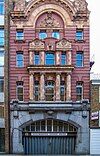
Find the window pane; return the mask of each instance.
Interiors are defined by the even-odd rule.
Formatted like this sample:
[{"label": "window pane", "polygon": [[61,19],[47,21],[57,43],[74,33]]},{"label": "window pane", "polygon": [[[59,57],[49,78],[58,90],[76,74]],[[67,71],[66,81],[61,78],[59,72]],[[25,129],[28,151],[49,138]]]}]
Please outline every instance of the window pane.
[{"label": "window pane", "polygon": [[46,53],[46,65],[54,65],[55,63],[55,58],[54,53]]},{"label": "window pane", "polygon": [[65,65],[66,63],[66,53],[62,53],[61,56],[61,65]]},{"label": "window pane", "polygon": [[40,58],[39,53],[35,53],[34,56],[34,63],[35,65],[39,65],[40,63]]},{"label": "window pane", "polygon": [[19,40],[23,40],[24,39],[24,35],[23,30],[18,30],[16,33],[16,39]]},{"label": "window pane", "polygon": [[34,84],[34,91],[35,101],[38,101],[39,99],[39,81],[35,81]]},{"label": "window pane", "polygon": [[4,79],[2,78],[0,78],[0,93],[3,92],[4,92]]},{"label": "window pane", "polygon": [[0,45],[3,46],[4,46],[4,29],[0,29]]},{"label": "window pane", "polygon": [[0,0],[0,15],[4,15],[4,1],[2,0]]},{"label": "window pane", "polygon": [[16,63],[17,67],[23,67],[23,53],[17,53],[17,61],[16,59],[17,62]]},{"label": "window pane", "polygon": [[21,86],[17,85],[17,97],[19,101],[23,101],[23,86]]},{"label": "window pane", "polygon": [[42,31],[39,33],[39,39],[43,39],[47,38],[47,33]]},{"label": "window pane", "polygon": [[78,67],[82,67],[83,65],[83,53],[77,53],[76,56],[76,66]]},{"label": "window pane", "polygon": [[52,38],[53,37],[57,39],[61,38],[60,37],[60,35],[58,31],[54,31],[52,34]]},{"label": "window pane", "polygon": [[0,51],[0,66],[4,66],[4,51]]},{"label": "window pane", "polygon": [[83,94],[83,84],[81,83],[77,83],[76,89],[76,93],[77,97],[76,95],[77,102],[78,101],[82,100]]},{"label": "window pane", "polygon": [[76,39],[78,40],[82,40],[83,38],[83,31],[81,30],[77,30],[76,35]]}]

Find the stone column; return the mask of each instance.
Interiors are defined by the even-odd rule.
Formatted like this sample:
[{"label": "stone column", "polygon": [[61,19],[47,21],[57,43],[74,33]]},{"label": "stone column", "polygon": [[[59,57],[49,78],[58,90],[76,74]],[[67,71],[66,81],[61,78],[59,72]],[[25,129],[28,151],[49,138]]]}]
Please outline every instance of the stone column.
[{"label": "stone column", "polygon": [[40,64],[43,65],[45,64],[45,55],[44,51],[41,51],[40,54]]},{"label": "stone column", "polygon": [[61,74],[57,73],[56,78],[56,101],[60,101],[60,75]]},{"label": "stone column", "polygon": [[29,84],[30,88],[29,89],[29,94],[30,100],[34,100],[34,78],[33,74],[30,74],[29,82],[30,80]]},{"label": "stone column", "polygon": [[33,52],[31,50],[29,53],[29,59],[30,65],[33,65]]},{"label": "stone column", "polygon": [[67,54],[67,65],[71,65],[72,63],[71,51],[68,51]]},{"label": "stone column", "polygon": [[60,65],[60,52],[58,52],[60,51],[56,52],[56,65]]},{"label": "stone column", "polygon": [[66,81],[66,101],[71,101],[71,74],[67,74]]},{"label": "stone column", "polygon": [[40,78],[40,101],[44,101],[45,99],[45,90],[44,87],[45,89],[45,84],[44,73],[41,73]]}]

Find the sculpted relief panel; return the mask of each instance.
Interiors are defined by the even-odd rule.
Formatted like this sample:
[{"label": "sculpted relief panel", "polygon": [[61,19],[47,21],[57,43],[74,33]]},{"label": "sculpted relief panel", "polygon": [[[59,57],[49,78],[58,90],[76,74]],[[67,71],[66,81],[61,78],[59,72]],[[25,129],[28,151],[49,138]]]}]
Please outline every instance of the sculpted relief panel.
[{"label": "sculpted relief panel", "polygon": [[40,41],[39,39],[36,39],[29,44],[29,49],[32,50],[40,51],[43,50],[44,52],[44,42]]}]

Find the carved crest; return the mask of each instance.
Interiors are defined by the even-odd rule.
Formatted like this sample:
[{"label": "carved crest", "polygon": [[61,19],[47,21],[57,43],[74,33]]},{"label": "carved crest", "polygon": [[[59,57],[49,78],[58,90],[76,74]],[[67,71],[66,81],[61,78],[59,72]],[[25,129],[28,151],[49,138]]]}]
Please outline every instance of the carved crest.
[{"label": "carved crest", "polygon": [[60,27],[60,23],[57,21],[58,20],[52,17],[52,12],[48,12],[47,15],[47,16],[42,22],[41,20],[40,27]]},{"label": "carved crest", "polygon": [[87,2],[84,0],[75,0],[74,2],[75,8],[79,11],[86,11],[87,9]]},{"label": "carved crest", "polygon": [[59,50],[66,51],[67,50],[71,50],[71,44],[68,40],[64,39],[62,39],[62,40],[56,43],[56,49]]},{"label": "carved crest", "polygon": [[39,51],[44,50],[44,42],[40,41],[42,40],[36,39],[29,44],[29,49],[38,51],[39,49]]}]

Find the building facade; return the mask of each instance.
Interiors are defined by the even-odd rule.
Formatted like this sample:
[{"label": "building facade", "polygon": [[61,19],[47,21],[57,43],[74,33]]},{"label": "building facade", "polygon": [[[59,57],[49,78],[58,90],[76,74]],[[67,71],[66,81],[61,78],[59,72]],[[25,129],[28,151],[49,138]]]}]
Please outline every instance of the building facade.
[{"label": "building facade", "polygon": [[74,0],[73,2],[69,0],[44,0],[31,0],[27,2],[24,0],[20,0],[12,3],[12,10],[10,13],[10,32],[9,65],[9,86],[10,96],[9,103],[10,101],[11,137],[11,147],[12,153],[39,154],[89,154],[89,97],[90,65],[89,32],[89,12],[87,6],[87,2],[84,0]]},{"label": "building facade", "polygon": [[98,78],[97,76],[96,78],[91,80],[91,112],[90,125],[91,127],[98,128],[100,127],[100,74]]},{"label": "building facade", "polygon": [[5,131],[4,120],[4,55],[5,51],[4,46],[4,0],[0,0],[0,152],[4,152],[4,143],[5,137],[4,139],[5,134],[4,129]]}]

